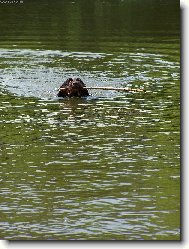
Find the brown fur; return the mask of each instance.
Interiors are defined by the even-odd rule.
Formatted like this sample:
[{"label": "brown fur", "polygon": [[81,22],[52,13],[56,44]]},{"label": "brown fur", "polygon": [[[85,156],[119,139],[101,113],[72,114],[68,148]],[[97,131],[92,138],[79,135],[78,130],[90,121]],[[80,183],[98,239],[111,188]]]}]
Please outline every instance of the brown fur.
[{"label": "brown fur", "polygon": [[61,86],[60,88],[64,88],[65,89],[60,89],[57,96],[60,97],[85,97],[89,95],[88,91],[85,87],[85,85],[81,79],[79,78],[74,79],[70,78],[68,78]]}]

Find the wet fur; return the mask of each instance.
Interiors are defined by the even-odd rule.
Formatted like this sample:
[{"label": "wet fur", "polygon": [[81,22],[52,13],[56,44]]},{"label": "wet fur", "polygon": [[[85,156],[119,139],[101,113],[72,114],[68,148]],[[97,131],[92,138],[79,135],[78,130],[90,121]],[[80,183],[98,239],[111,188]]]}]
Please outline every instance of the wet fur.
[{"label": "wet fur", "polygon": [[89,96],[88,90],[82,87],[86,87],[86,86],[80,78],[72,79],[73,78],[68,78],[61,86],[60,88],[66,88],[64,89],[60,89],[57,96],[60,97],[84,97]]}]

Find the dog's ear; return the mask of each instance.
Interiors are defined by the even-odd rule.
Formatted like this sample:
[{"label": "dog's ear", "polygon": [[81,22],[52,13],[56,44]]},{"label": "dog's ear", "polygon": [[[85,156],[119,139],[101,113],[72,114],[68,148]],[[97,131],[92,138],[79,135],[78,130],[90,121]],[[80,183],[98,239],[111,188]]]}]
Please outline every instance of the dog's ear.
[{"label": "dog's ear", "polygon": [[80,82],[82,85],[83,86],[85,86],[84,82],[79,78],[76,78],[76,81]]},{"label": "dog's ear", "polygon": [[72,78],[68,78],[65,82],[68,84],[70,84],[68,83],[73,81],[73,79]]},{"label": "dog's ear", "polygon": [[72,78],[68,78],[62,85],[62,87],[65,87],[69,85],[69,82],[72,82],[74,80]]}]

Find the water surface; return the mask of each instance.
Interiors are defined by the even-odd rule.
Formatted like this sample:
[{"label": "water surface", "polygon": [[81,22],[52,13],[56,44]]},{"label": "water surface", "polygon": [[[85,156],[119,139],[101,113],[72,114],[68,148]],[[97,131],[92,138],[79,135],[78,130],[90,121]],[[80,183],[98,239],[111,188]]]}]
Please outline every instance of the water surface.
[{"label": "water surface", "polygon": [[[56,0],[17,4],[0,5],[0,86],[1,112],[0,127],[0,153],[1,157],[0,168],[1,177],[0,182],[0,237],[9,240],[170,240],[180,240],[180,83],[179,34],[179,4],[175,1],[83,1],[60,1]],[[91,90],[88,98],[61,99],[56,97],[58,88],[67,77],[80,77],[89,86],[137,87],[146,89],[147,93],[126,93],[114,91],[103,91]]]}]

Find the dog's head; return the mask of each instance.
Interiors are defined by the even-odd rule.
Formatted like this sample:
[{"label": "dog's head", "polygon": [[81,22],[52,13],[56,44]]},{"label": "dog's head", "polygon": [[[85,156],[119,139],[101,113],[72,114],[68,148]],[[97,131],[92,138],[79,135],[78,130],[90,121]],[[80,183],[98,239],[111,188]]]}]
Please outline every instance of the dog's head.
[{"label": "dog's head", "polygon": [[79,78],[75,78],[77,79],[72,79],[72,81],[69,81],[68,90],[68,96],[70,97],[74,96],[77,97],[81,97],[83,94],[84,88],[83,88],[85,85],[81,79]]},{"label": "dog's head", "polygon": [[72,97],[78,97],[87,96],[89,95],[88,91],[85,87],[85,85],[81,79],[79,78],[73,78],[75,79],[69,78],[64,82],[62,86],[64,89],[59,91],[59,92],[58,96],[63,97],[67,97],[65,96]]}]

